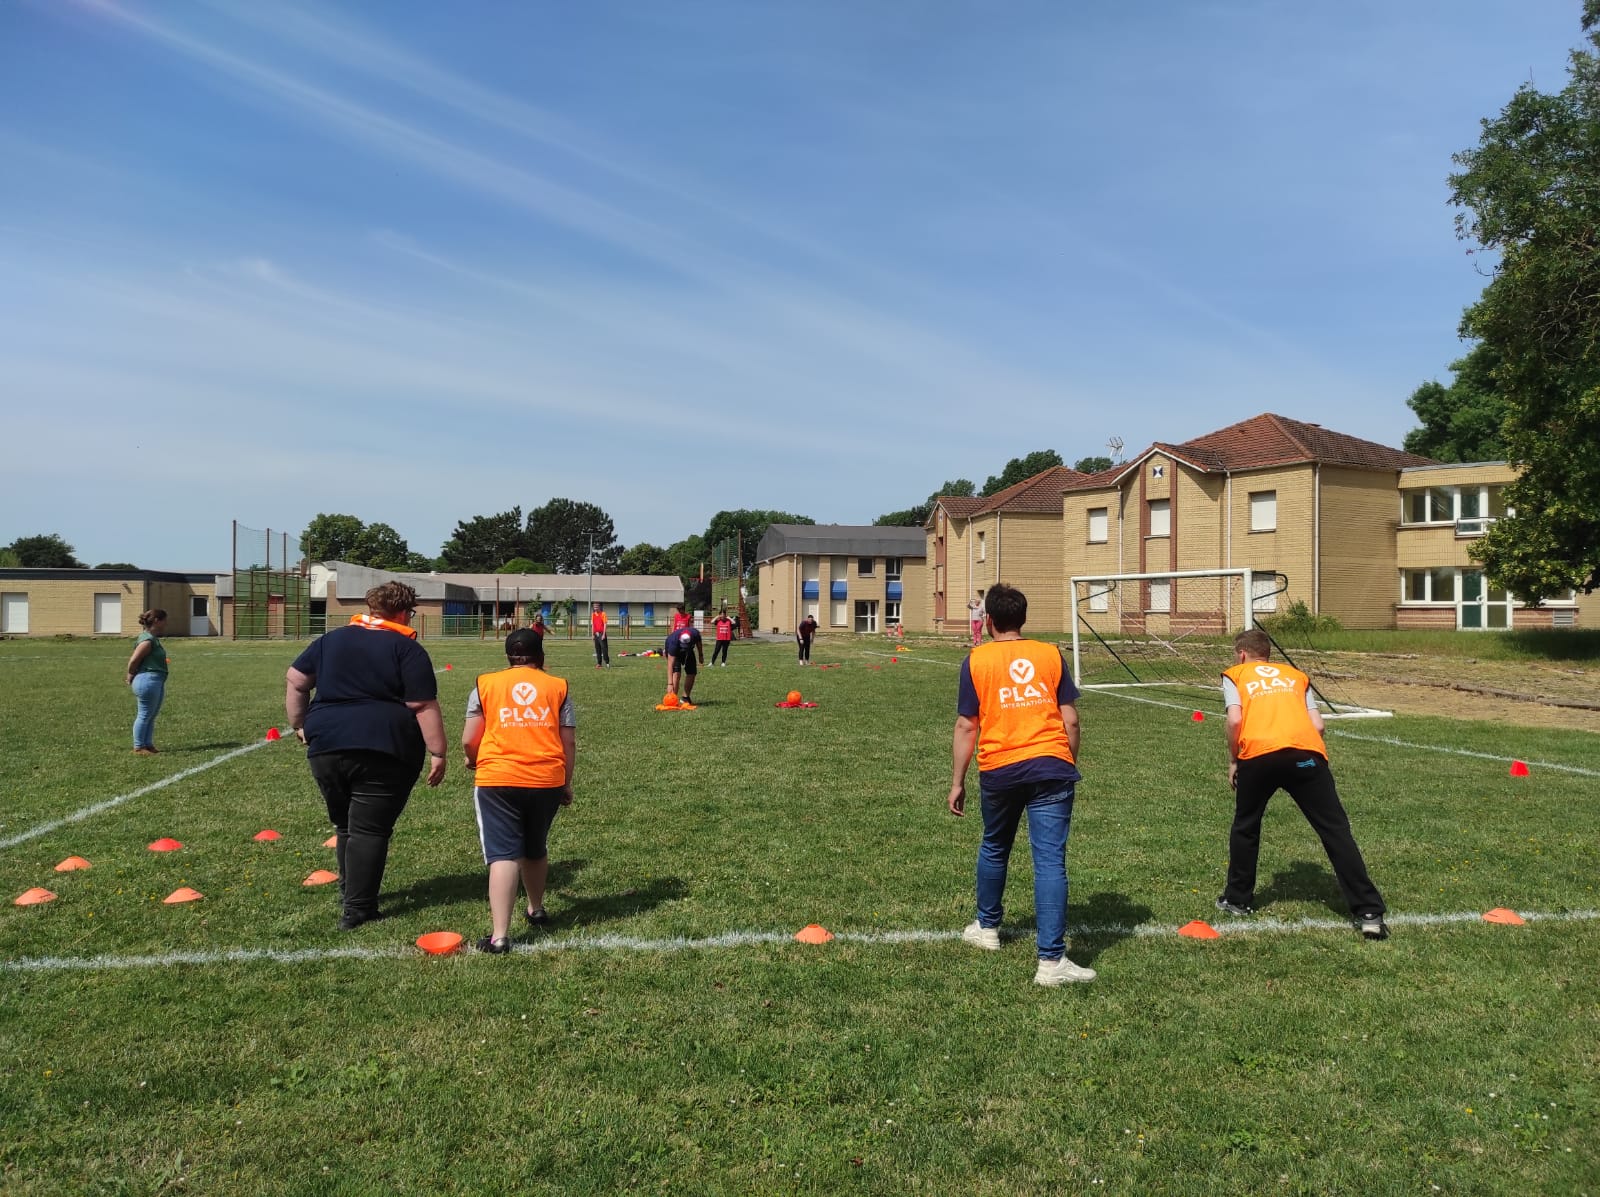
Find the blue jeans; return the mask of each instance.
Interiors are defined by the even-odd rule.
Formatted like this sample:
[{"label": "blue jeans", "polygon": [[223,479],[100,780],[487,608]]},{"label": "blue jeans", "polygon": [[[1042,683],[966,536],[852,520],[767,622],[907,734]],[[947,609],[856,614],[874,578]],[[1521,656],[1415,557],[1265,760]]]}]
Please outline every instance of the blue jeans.
[{"label": "blue jeans", "polygon": [[156,718],[163,703],[166,678],[161,674],[146,672],[135,675],[131,687],[137,702],[137,713],[133,728],[133,748],[153,748],[153,734]]},{"label": "blue jeans", "polygon": [[978,922],[986,928],[999,928],[1003,917],[1003,898],[1010,854],[1022,816],[1026,813],[1033,861],[1038,957],[1051,961],[1064,956],[1068,883],[1065,860],[1076,783],[1068,781],[1050,781],[982,793],[983,837],[978,854],[976,883]]}]

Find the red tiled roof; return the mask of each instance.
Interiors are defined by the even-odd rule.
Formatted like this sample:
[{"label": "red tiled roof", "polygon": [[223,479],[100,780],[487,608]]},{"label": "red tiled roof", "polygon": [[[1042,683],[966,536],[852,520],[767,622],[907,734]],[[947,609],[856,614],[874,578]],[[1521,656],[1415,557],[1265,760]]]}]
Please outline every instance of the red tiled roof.
[{"label": "red tiled roof", "polygon": [[974,496],[941,496],[937,499],[939,504],[944,507],[948,515],[956,517],[966,517],[983,505],[987,500]]},{"label": "red tiled roof", "polygon": [[1111,487],[1131,466],[1155,450],[1207,472],[1237,471],[1311,462],[1378,470],[1394,470],[1433,463],[1430,459],[1272,413],[1265,413],[1181,443],[1155,442],[1129,461],[1075,483],[1069,488],[1075,491]]},{"label": "red tiled roof", "polygon": [[1006,488],[989,497],[974,514],[987,514],[994,511],[1061,514],[1062,494],[1067,487],[1085,477],[1082,473],[1063,466],[1055,466]]},{"label": "red tiled roof", "polygon": [[1232,471],[1306,462],[1382,470],[1396,470],[1410,466],[1430,464],[1431,459],[1272,413],[1266,413],[1172,447],[1175,456],[1214,459],[1216,468]]}]

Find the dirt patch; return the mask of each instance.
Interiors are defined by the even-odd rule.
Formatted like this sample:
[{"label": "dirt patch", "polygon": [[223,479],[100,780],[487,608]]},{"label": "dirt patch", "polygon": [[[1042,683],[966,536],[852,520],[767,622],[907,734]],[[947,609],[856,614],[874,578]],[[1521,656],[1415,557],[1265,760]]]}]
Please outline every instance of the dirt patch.
[{"label": "dirt patch", "polygon": [[1403,713],[1502,722],[1519,726],[1573,729],[1600,734],[1600,711],[1559,703],[1600,704],[1600,671],[1575,667],[1571,662],[1515,662],[1393,656],[1385,654],[1326,653],[1296,655],[1296,661],[1336,699]]}]

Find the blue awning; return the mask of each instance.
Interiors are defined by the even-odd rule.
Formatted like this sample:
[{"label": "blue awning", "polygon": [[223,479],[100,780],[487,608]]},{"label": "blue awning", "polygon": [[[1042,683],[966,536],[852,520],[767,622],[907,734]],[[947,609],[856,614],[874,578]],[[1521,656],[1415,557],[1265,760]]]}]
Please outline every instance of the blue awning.
[{"label": "blue awning", "polygon": [[903,595],[903,587],[901,582],[897,581],[891,581],[887,583],[886,598],[891,601],[898,601],[902,599]]},{"label": "blue awning", "polygon": [[832,600],[845,600],[847,597],[847,582],[841,579],[831,581],[830,596]]},{"label": "blue awning", "polygon": [[820,597],[819,580],[805,580],[802,584],[802,599],[816,600]]}]

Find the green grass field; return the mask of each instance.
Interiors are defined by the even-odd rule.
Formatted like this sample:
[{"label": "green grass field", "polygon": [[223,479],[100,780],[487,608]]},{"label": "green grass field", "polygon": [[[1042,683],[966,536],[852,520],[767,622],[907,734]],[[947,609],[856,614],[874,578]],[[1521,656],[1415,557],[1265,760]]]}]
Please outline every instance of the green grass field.
[{"label": "green grass field", "polygon": [[[660,715],[661,663],[628,659],[597,673],[582,642],[553,644],[550,668],[571,678],[580,718],[577,800],[552,831],[552,929],[512,956],[423,957],[410,944],[423,931],[486,932],[485,879],[460,752],[442,789],[416,791],[393,841],[382,922],[339,934],[335,887],[303,888],[302,877],[333,862],[325,815],[294,741],[266,745],[141,794],[137,791],[259,741],[282,717],[282,674],[297,647],[175,640],[157,758],[131,756],[125,644],[0,642],[0,844],[0,1188],[7,1193],[611,1193],[1600,1193],[1600,897],[1599,741],[1592,735],[1410,717],[1338,724],[1329,746],[1359,841],[1392,909],[1393,938],[1368,944],[1349,927],[1318,843],[1282,796],[1267,817],[1255,929],[1200,942],[1173,934],[1190,919],[1216,920],[1231,806],[1216,696],[1155,706],[1097,693],[1083,699],[1084,768],[1069,854],[1073,958],[1101,972],[1090,986],[1034,987],[1031,879],[1025,844],[1013,860],[1005,951],[979,954],[953,937],[970,917],[978,820],[944,812],[958,650],[921,645],[891,664],[880,644],[822,640],[815,656],[842,668],[799,670],[785,645],[737,646],[731,668],[702,673],[698,712]],[[431,644],[453,743],[473,676],[498,664],[495,644]],[[1496,927],[1470,916],[1498,906],[1555,917]],[[9,899],[36,885],[58,893],[54,903],[17,909]],[[840,936],[822,947],[789,939],[813,921]],[[795,685],[821,706],[794,712],[773,707]],[[37,835],[36,829],[128,794],[128,800]],[[181,884],[206,895],[188,906],[160,901]],[[72,853],[94,862],[89,872],[53,872]],[[187,845],[167,855],[144,848],[163,835]],[[1511,757],[1533,762],[1529,778],[1508,777]]]}]

